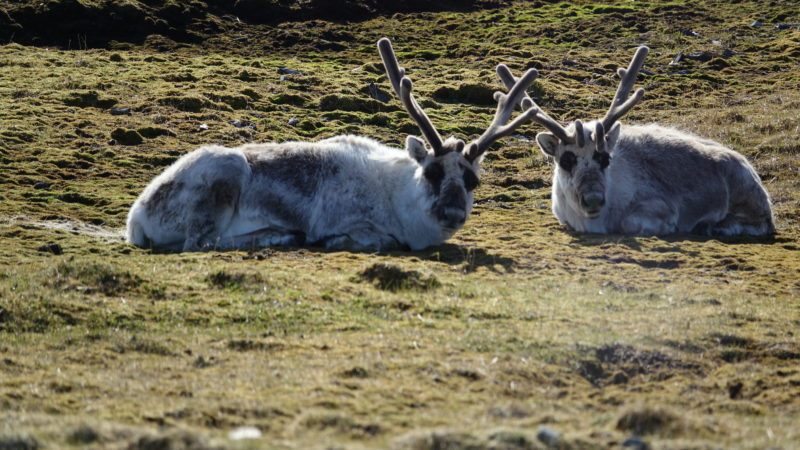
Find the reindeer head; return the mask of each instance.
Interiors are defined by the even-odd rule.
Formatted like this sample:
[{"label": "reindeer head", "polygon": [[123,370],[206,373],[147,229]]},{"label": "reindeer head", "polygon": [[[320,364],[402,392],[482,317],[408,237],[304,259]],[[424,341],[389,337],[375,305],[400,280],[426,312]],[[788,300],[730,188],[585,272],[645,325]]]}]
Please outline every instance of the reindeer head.
[{"label": "reindeer head", "polygon": [[[619,119],[643,99],[644,90],[640,88],[629,99],[629,96],[648,51],[647,47],[641,46],[637,50],[627,69],[620,68],[617,72],[621,80],[609,110],[601,120],[589,122],[586,126],[578,119],[565,128],[544,112],[526,94],[519,104],[525,112],[537,110],[532,119],[550,131],[537,134],[536,139],[538,146],[544,154],[553,158],[557,162],[556,175],[560,188],[571,208],[590,218],[597,217],[605,204],[607,185],[607,168],[612,162],[614,152],[620,133]],[[517,81],[508,69],[498,70],[498,74],[506,86],[514,85]]]},{"label": "reindeer head", "polygon": [[407,136],[406,149],[411,157],[420,165],[421,180],[428,184],[434,199],[430,213],[446,230],[454,231],[463,225],[472,208],[472,192],[479,184],[479,167],[484,153],[494,141],[510,134],[521,125],[532,119],[536,111],[527,111],[508,124],[516,104],[521,102],[527,88],[539,74],[532,68],[519,79],[512,82],[508,94],[497,92],[493,96],[498,103],[494,119],[487,130],[477,139],[467,144],[463,140],[452,137],[443,140],[427,116],[412,95],[413,83],[405,74],[405,69],[400,67],[390,41],[383,37],[377,44],[389,79],[395,91],[409,114],[419,127],[430,148],[426,146],[423,140],[415,136]]}]

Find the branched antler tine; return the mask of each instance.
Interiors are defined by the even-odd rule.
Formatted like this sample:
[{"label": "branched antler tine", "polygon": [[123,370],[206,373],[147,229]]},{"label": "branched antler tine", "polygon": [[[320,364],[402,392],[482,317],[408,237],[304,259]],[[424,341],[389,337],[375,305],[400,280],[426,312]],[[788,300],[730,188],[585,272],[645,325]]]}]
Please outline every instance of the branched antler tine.
[{"label": "branched antler tine", "polygon": [[388,77],[397,95],[401,100],[406,110],[419,127],[423,135],[429,144],[433,149],[435,154],[439,153],[443,146],[443,142],[439,134],[428,117],[413,97],[412,92],[413,84],[409,78],[405,76],[405,69],[400,66],[392,47],[390,40],[387,38],[383,38],[378,41],[378,48]]},{"label": "branched antler tine", "polygon": [[[508,122],[517,104],[521,102],[522,98],[528,95],[524,92],[533,82],[538,75],[538,71],[534,69],[530,69],[520,78],[516,80],[509,89],[508,95],[501,92],[496,92],[494,96],[498,103],[497,109],[492,122],[485,132],[474,142],[476,145],[479,153],[485,151],[492,143],[501,138],[510,134],[515,130],[533,118],[539,111],[538,107],[534,106],[524,111],[523,114],[510,123]],[[499,71],[502,65],[497,67]]]},{"label": "branched antler tine", "polygon": [[[573,140],[569,135],[564,127],[542,110],[525,92],[520,102],[521,108],[525,111],[532,108],[536,108],[538,110],[536,114],[532,115],[530,119],[540,124],[546,128],[563,142],[573,142]],[[500,64],[497,69],[498,76],[507,89],[511,89],[517,81],[507,66]]]},{"label": "branched antler tine", "polygon": [[520,103],[522,98],[527,96],[526,90],[533,82],[538,75],[538,71],[534,69],[530,69],[520,78],[515,81],[509,89],[507,94],[498,91],[494,95],[495,100],[499,103],[491,128],[497,125],[507,123],[517,104]]},{"label": "branched antler tine", "polygon": [[611,105],[602,122],[607,131],[611,126],[637,104],[642,100],[644,93],[643,89],[638,89],[630,99],[628,97],[636,81],[638,74],[643,66],[645,58],[649,50],[647,46],[640,46],[634,55],[627,69],[620,68],[617,72],[621,80]]},{"label": "branched antler tine", "polygon": [[[506,88],[510,90],[514,87],[518,80],[512,73],[508,67],[504,64],[498,64],[496,71],[499,77]],[[520,106],[524,112],[525,111],[537,105],[535,103],[527,94],[523,89],[522,98],[520,101]]]}]

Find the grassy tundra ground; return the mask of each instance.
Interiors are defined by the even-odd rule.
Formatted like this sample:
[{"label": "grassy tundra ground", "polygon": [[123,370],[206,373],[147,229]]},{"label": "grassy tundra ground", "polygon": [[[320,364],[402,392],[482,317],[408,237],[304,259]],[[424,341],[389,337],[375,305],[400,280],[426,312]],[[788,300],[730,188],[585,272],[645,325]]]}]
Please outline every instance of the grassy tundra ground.
[{"label": "grassy tundra ground", "polygon": [[[800,251],[800,28],[776,24],[800,22],[795,2],[676,1],[607,4],[518,2],[495,9],[373,16],[352,24],[317,21],[251,26],[227,16],[206,16],[216,27],[200,40],[152,36],[134,44],[114,40],[95,50],[91,36],[48,41],[73,50],[6,44],[0,51],[0,448],[74,447],[155,448],[301,448],[526,449],[546,446],[536,435],[540,425],[558,434],[557,448],[606,448],[636,436],[658,448],[799,448],[800,436]],[[516,71],[535,65],[542,75],[532,93],[561,120],[601,116],[615,90],[614,68],[627,62],[636,44],[647,43],[652,50],[640,80],[648,97],[626,120],[672,124],[724,142],[750,158],[774,198],[778,234],[773,240],[573,236],[560,227],[549,210],[550,166],[529,141],[538,130],[534,125],[490,151],[472,218],[448,244],[422,252],[375,255],[303,249],[167,255],[131,248],[119,240],[127,209],[148,181],[176,158],[201,144],[325,138],[340,133],[361,133],[398,146],[415,128],[393,97],[387,103],[370,98],[370,82],[389,93],[374,43],[389,35],[439,130],[466,138],[479,134],[492,115],[493,65],[505,61]],[[228,432],[240,426],[256,426],[264,436],[254,441],[229,441]],[[280,77],[279,67],[301,72]]]}]

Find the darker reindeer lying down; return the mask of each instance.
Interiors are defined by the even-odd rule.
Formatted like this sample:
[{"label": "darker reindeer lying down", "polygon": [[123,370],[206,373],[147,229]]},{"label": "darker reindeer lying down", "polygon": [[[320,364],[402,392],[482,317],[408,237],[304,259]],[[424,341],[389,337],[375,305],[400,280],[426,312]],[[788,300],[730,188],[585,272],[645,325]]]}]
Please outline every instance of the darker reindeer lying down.
[{"label": "darker reindeer lying down", "polygon": [[[750,235],[754,236],[773,235],[775,230],[770,198],[755,170],[742,155],[714,141],[655,124],[640,126],[619,124],[618,120],[643,98],[644,90],[640,89],[628,98],[649,49],[640,46],[627,69],[619,69],[620,84],[611,106],[604,118],[584,124],[578,120],[565,128],[545,113],[526,95],[520,104],[525,111],[537,110],[533,119],[550,131],[537,134],[536,141],[542,152],[556,161],[552,192],[552,210],[561,223],[579,232],[636,235],[661,235],[688,233],[716,236]],[[503,66],[497,71],[506,86],[514,85],[514,76]]]},{"label": "darker reindeer lying down", "polygon": [[478,186],[481,157],[490,145],[528,121],[535,111],[524,113],[508,124],[511,114],[537,75],[535,70],[528,71],[506,94],[495,93],[498,107],[492,124],[479,138],[468,144],[454,138],[443,140],[412,95],[412,83],[398,63],[389,41],[383,38],[378,45],[391,84],[408,112],[420,128],[431,149],[418,137],[407,137],[405,152],[363,137],[340,136],[316,142],[289,142],[277,144],[253,144],[235,148],[205,146],[182,157],[151,182],[130,209],[127,226],[127,240],[137,246],[168,250],[197,251],[212,249],[249,249],[267,246],[314,244],[330,249],[377,250],[408,248],[415,250],[442,243],[463,226],[471,211],[473,200],[472,191]]}]

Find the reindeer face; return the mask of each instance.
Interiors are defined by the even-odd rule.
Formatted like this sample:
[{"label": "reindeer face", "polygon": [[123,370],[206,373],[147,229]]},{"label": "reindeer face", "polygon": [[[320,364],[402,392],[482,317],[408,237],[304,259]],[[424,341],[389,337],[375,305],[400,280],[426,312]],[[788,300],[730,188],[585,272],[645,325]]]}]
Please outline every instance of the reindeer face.
[{"label": "reindeer face", "polygon": [[[410,156],[421,166],[420,179],[429,185],[432,201],[429,213],[446,232],[453,232],[463,225],[472,208],[472,192],[478,185],[477,171],[485,151],[497,140],[510,134],[533,117],[538,110],[530,109],[509,123],[516,104],[522,101],[526,90],[538,74],[535,69],[530,69],[518,80],[512,80],[508,95],[497,91],[494,96],[498,104],[497,111],[489,127],[465,149],[465,141],[452,138],[442,141],[441,136],[412,94],[413,85],[404,68],[400,67],[390,41],[383,37],[377,44],[389,81],[412,119],[416,122],[433,152],[428,151],[423,141],[413,136],[407,138],[406,149]],[[497,66],[498,73],[509,70],[503,64]]]},{"label": "reindeer face", "polygon": [[[462,227],[470,213],[472,208],[473,198],[472,192],[478,185],[477,165],[472,165],[462,151],[465,144],[461,141],[450,139],[445,141],[442,153],[438,156],[424,148],[424,144],[416,138],[410,137],[407,143],[409,152],[419,162],[422,169],[422,179],[428,184],[434,200],[429,213],[443,228],[449,231],[454,231]],[[417,148],[412,152],[412,139],[418,141],[413,145]]]},{"label": "reindeer face", "polygon": [[[584,134],[583,138],[575,139],[576,143],[566,143],[561,141],[554,135],[550,133],[539,133],[536,138],[538,146],[547,155],[553,157],[556,162],[556,175],[560,189],[569,205],[573,210],[581,212],[586,218],[594,218],[600,215],[605,204],[608,183],[607,170],[611,162],[611,154],[608,150],[612,150],[619,132],[619,126],[615,126],[609,134],[599,137],[604,140],[599,147],[595,139],[595,133],[590,133],[578,126],[578,130]],[[572,134],[576,132],[574,124],[566,129]]]}]

